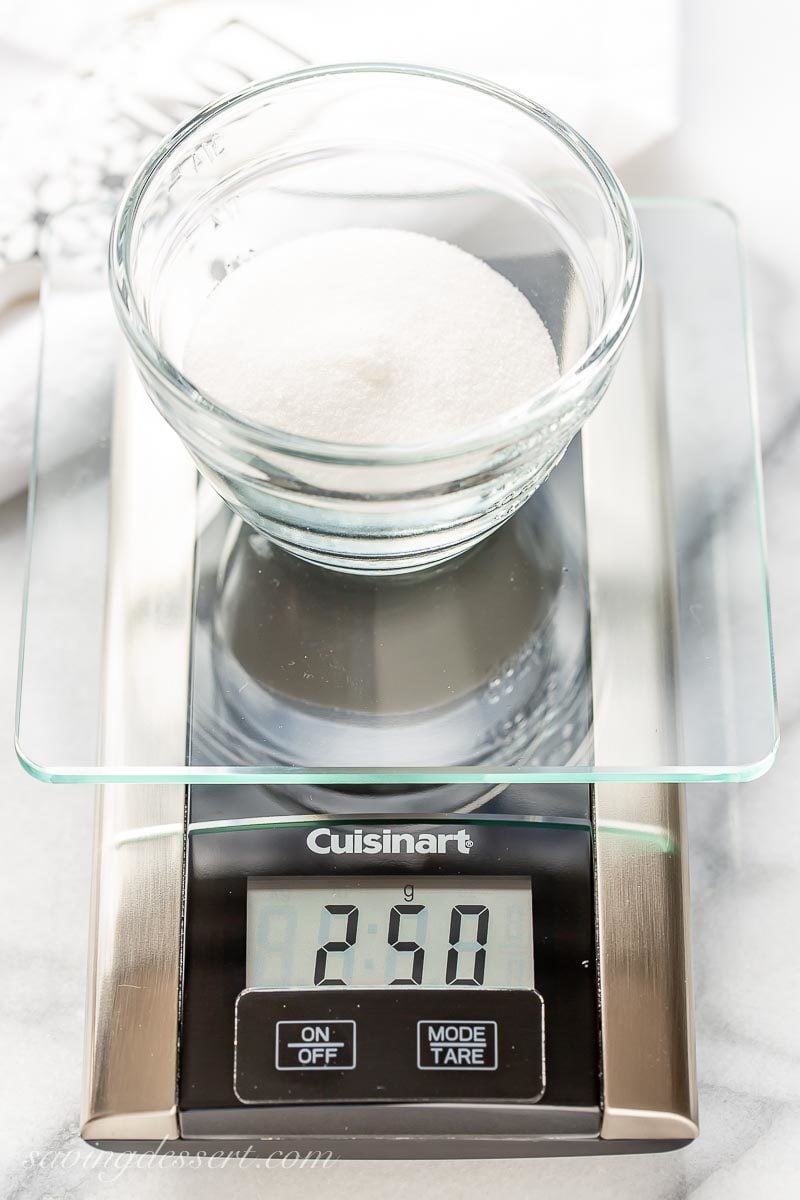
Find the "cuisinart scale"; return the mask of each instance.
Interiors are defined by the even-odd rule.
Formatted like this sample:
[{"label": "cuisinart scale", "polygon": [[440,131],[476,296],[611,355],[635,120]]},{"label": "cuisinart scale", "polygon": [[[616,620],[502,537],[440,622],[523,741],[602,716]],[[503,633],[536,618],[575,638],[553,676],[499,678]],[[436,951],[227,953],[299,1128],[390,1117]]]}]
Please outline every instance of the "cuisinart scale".
[{"label": "cuisinart scale", "polygon": [[[198,478],[187,456],[120,361],[102,274],[92,253],[52,261],[45,297],[42,371],[17,737],[22,762],[39,778],[99,785],[82,1136],[112,1149],[330,1150],[338,1156],[499,1156],[671,1149],[698,1133],[690,970],[684,783],[752,778],[770,766],[777,740],[758,456],[739,259],[732,220],[719,207],[681,202],[640,203],[648,278],[642,309],[611,390],[548,482],[498,534],[450,565],[421,575],[378,581],[332,574],[292,559],[238,523]],[[57,430],[64,404],[87,426],[85,450],[64,462]]]}]

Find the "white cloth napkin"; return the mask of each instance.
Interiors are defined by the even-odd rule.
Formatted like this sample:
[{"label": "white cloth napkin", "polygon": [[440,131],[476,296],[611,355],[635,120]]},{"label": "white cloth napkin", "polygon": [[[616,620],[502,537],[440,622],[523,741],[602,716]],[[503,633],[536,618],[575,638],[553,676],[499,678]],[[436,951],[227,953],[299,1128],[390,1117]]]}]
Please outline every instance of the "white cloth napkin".
[{"label": "white cloth napkin", "polygon": [[[677,0],[565,0],[546,6],[523,0],[436,0],[406,0],[402,6],[385,6],[370,0],[187,0],[162,6],[127,28],[113,23],[137,10],[136,0],[106,0],[101,29],[95,0],[0,2],[0,94],[5,117],[0,130],[0,501],[25,486],[29,468],[37,362],[34,314],[19,303],[35,284],[30,265],[44,216],[75,198],[90,201],[105,189],[119,188],[133,160],[189,110],[252,79],[291,69],[300,62],[384,61],[424,63],[489,77],[527,94],[573,123],[616,166],[672,131],[677,123]],[[93,421],[86,405],[61,412],[64,457],[87,443]],[[139,148],[130,135],[131,111],[149,126]]]}]

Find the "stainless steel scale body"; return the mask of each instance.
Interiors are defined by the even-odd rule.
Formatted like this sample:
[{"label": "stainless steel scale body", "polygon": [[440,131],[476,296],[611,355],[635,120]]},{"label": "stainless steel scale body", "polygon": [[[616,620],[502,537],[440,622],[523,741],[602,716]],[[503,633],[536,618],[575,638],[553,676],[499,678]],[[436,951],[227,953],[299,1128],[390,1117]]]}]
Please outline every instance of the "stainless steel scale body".
[{"label": "stainless steel scale body", "polygon": [[[96,779],[98,792],[82,1134],[91,1143],[112,1149],[221,1150],[260,1155],[291,1148],[360,1157],[497,1156],[648,1151],[681,1146],[697,1135],[684,781],[755,775],[768,766],[775,747],[772,671],[747,351],[739,309],[713,304],[730,275],[736,239],[720,210],[677,206],[642,213],[652,287],[613,389],[544,490],[501,534],[438,582],[385,596],[313,577],[239,531],[198,492],[194,468],[126,373],[116,379],[113,442],[96,471],[47,466],[47,386],[43,390],[18,743],[27,768],[49,779]],[[295,1088],[264,1067],[265,1103],[242,1100],[237,1081],[236,999],[244,989],[245,889],[252,877],[503,875],[504,869],[532,881],[535,978],[545,1011],[543,1051],[526,1044],[532,1083],[504,1082],[503,1047],[521,1040],[520,1016],[505,993],[497,1071],[445,1084],[407,1062],[415,992],[406,992],[384,1079],[374,1037],[381,1001],[358,995],[365,1012],[360,1067],[322,1083],[297,1075]],[[315,855],[307,834],[327,829],[454,832],[472,843],[471,851]],[[85,625],[91,599],[103,634],[91,648],[100,686],[84,716],[73,680],[86,676],[87,652],[55,632],[44,598],[56,588]],[[514,675],[498,729],[523,729],[530,758],[501,742],[481,763],[467,757],[482,732],[494,661]],[[673,410],[689,395],[709,395],[709,320],[732,357],[724,383],[729,423],[721,436],[718,411]],[[342,988],[337,1012],[297,990],[264,1013],[265,1044],[271,1047],[281,1015],[358,1021]],[[426,712],[435,716],[436,738],[419,741],[401,669],[415,644]],[[492,1019],[478,989],[454,994],[452,1011],[425,997],[440,1018]],[[67,530],[97,569],[87,584],[58,552]],[[374,728],[364,716],[364,681],[391,750],[373,771]],[[724,489],[705,471],[702,439],[711,428],[727,471]],[[64,497],[81,513],[96,512],[98,489],[108,500],[91,530],[63,521]],[[545,686],[560,699],[554,737],[535,701]],[[558,526],[568,550],[555,571],[546,529]],[[268,644],[258,634],[260,615],[278,592]],[[538,639],[521,635],[525,612],[542,612]],[[709,269],[698,267],[697,245],[708,248]],[[343,670],[324,685],[328,661]]]},{"label": "stainless steel scale body", "polygon": [[[120,857],[119,844],[133,831],[168,823],[183,828],[186,798],[184,787],[144,785],[105,789],[98,804],[94,905],[82,1135],[93,1144],[116,1150],[152,1147],[237,1150],[260,1155],[288,1149],[360,1157],[497,1157],[674,1149],[698,1134],[688,921],[688,891],[684,802],[680,785],[655,783],[635,789],[598,784],[593,795],[594,862],[598,955],[585,965],[597,1001],[595,1033],[601,1067],[596,1104],[551,1106],[546,1098],[533,1104],[485,1102],[423,1104],[397,1103],[278,1105],[240,1109],[231,1093],[231,1107],[211,1110],[177,1108],[186,836],[182,832],[132,846]],[[660,830],[659,839],[631,837],[626,828],[631,820]]]}]

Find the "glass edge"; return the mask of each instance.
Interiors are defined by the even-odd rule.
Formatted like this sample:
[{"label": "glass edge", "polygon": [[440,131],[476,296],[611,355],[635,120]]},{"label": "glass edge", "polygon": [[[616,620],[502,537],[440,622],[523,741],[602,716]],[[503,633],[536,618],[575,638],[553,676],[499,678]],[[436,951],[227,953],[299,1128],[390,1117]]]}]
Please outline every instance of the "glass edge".
[{"label": "glass edge", "polygon": [[339,784],[397,784],[448,785],[484,784],[527,785],[631,783],[737,783],[750,782],[763,776],[774,763],[779,743],[777,735],[768,753],[756,761],[726,767],[702,765],[691,768],[609,768],[567,772],[562,770],[472,773],[447,771],[390,772],[258,771],[205,768],[163,769],[153,768],[43,767],[28,756],[16,738],[15,749],[22,768],[37,781],[54,784],[146,784],[219,786],[230,785],[335,786]]},{"label": "glass edge", "polygon": [[751,462],[758,528],[758,551],[763,582],[764,632],[766,639],[766,649],[770,665],[772,730],[774,742],[772,761],[775,757],[780,739],[780,731],[771,592],[769,576],[762,437],[758,401],[758,383],[756,365],[754,324],[748,264],[741,235],[739,222],[735,214],[723,204],[717,204],[717,209],[724,214],[732,226],[739,282],[739,299],[744,338],[744,347],[748,384],[752,455]]},{"label": "glass edge", "polygon": [[561,817],[544,814],[515,814],[467,812],[446,812],[392,813],[377,813],[332,815],[323,813],[314,813],[280,816],[236,818],[190,823],[186,826],[187,835],[192,836],[240,831],[245,832],[265,828],[306,828],[346,826],[376,826],[429,823],[434,821],[438,824],[464,825],[478,823],[500,826],[519,825],[582,831],[592,830],[591,817]]},{"label": "glass edge", "polygon": [[21,761],[20,749],[23,703],[23,685],[32,571],[36,505],[38,491],[41,421],[42,376],[44,359],[46,308],[46,302],[50,287],[50,278],[45,263],[41,263],[42,272],[39,284],[37,314],[39,327],[38,337],[31,458],[28,479],[28,492],[26,506],[26,525],[24,545],[24,568],[20,615],[14,717],[14,738],[17,754]]},{"label": "glass edge", "polygon": [[600,821],[595,824],[592,817],[567,817],[543,814],[512,814],[471,812],[451,813],[396,813],[335,815],[320,813],[237,818],[191,823],[184,828],[183,823],[169,822],[159,825],[142,826],[128,830],[115,841],[115,847],[175,837],[213,835],[284,829],[310,829],[363,826],[409,825],[413,827],[448,824],[466,827],[473,825],[500,828],[535,828],[587,834],[592,838],[598,833],[628,838],[652,844],[662,853],[673,854],[677,848],[674,838],[663,826],[622,820]]}]

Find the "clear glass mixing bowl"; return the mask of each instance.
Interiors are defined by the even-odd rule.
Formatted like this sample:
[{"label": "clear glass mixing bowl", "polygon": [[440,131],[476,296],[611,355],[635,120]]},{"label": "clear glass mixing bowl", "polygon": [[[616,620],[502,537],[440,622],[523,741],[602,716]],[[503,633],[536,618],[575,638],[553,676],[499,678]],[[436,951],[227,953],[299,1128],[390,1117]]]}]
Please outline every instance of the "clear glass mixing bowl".
[{"label": "clear glass mixing bowl", "polygon": [[[642,273],[641,242],[631,205],[614,174],[577,132],[533,102],[488,82],[428,69],[387,65],[349,65],[311,69],[274,79],[214,103],[173,133],[141,166],[118,209],[111,240],[111,282],[116,308],[146,389],[217,491],[245,521],[303,559],[354,573],[398,573],[445,561],[474,545],[509,517],[544,480],[606,389],[638,302]],[[421,429],[418,445],[347,445],[302,437],[246,419],[214,401],[181,372],[185,345],[199,310],[224,277],[264,249],[307,233],[354,226],[400,228],[438,236],[486,260],[525,292],[543,319],[558,352],[561,378],[516,409],[494,417],[467,436],[429,441]]]}]

